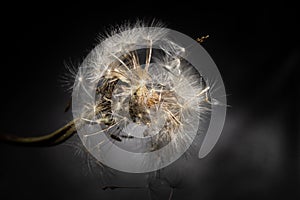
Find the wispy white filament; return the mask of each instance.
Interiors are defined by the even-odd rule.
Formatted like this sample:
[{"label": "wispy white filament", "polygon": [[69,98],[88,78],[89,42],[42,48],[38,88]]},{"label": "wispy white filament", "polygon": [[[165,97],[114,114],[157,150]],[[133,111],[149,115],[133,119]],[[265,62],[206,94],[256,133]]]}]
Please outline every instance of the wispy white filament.
[{"label": "wispy white filament", "polygon": [[166,166],[178,159],[190,146],[197,134],[202,122],[210,113],[210,87],[204,79],[201,73],[188,60],[190,44],[183,46],[177,42],[178,33],[162,27],[146,27],[139,23],[134,26],[122,26],[101,40],[100,44],[94,48],[81,65],[77,74],[73,90],[73,116],[79,120],[76,124],[77,131],[88,151],[98,160],[111,167],[122,171],[138,173],[156,170]]}]

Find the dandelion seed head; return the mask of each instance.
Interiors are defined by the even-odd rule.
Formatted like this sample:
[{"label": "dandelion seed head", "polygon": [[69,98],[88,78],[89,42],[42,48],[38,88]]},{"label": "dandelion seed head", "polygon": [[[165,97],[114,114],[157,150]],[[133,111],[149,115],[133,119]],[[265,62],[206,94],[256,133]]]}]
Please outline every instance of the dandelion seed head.
[{"label": "dandelion seed head", "polygon": [[139,21],[134,25],[126,25],[117,27],[100,39],[99,44],[93,49],[80,66],[73,88],[73,115],[76,120],[76,128],[85,147],[95,158],[104,164],[121,171],[139,173],[153,171],[166,166],[178,159],[191,145],[196,136],[205,116],[210,115],[210,109],[212,105],[207,99],[213,99],[210,94],[210,87],[203,77],[203,75],[188,58],[191,52],[187,51],[191,44],[181,44],[176,38],[180,40],[180,33],[163,27],[159,24],[151,24],[150,28]]}]

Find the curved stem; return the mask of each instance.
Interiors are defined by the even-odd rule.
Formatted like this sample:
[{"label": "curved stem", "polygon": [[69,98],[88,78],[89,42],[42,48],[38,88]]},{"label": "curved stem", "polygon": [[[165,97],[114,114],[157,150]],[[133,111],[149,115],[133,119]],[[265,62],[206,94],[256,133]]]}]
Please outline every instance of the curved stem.
[{"label": "curved stem", "polygon": [[6,134],[1,134],[0,132],[0,142],[13,144],[17,145],[28,146],[52,146],[57,145],[65,141],[73,135],[76,131],[74,120],[71,121],[61,128],[49,134],[43,136],[29,137],[23,137],[14,135]]}]

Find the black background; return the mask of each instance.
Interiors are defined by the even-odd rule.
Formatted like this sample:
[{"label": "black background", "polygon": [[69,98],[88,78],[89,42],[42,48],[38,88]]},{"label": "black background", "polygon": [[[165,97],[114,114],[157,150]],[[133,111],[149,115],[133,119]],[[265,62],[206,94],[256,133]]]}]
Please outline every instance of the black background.
[{"label": "black background", "polygon": [[[96,44],[98,35],[112,25],[120,24],[126,20],[144,19],[149,20],[156,18],[165,23],[167,27],[181,32],[193,38],[208,34],[211,36],[203,45],[216,63],[223,78],[227,93],[229,106],[223,133],[215,148],[207,157],[201,160],[191,160],[192,165],[196,163],[194,168],[188,172],[186,183],[174,192],[174,199],[298,199],[300,162],[299,151],[300,104],[299,85],[300,48],[299,41],[299,10],[293,6],[289,8],[279,5],[275,8],[268,7],[262,8],[258,5],[247,5],[237,8],[233,6],[223,7],[208,6],[201,3],[186,4],[173,2],[165,5],[147,3],[140,5],[134,2],[108,5],[71,5],[64,7],[47,5],[36,7],[37,5],[19,5],[3,6],[1,14],[1,74],[0,79],[1,101],[1,131],[14,134],[31,136],[44,134],[58,128],[72,118],[71,114],[63,112],[71,94],[64,91],[58,79],[64,71],[64,62],[80,62]],[[0,144],[0,199],[147,199],[147,191],[125,189],[110,191],[101,191],[101,177],[89,172],[84,156],[74,154],[74,148],[64,145],[46,148],[27,148]],[[127,179],[135,180],[136,175],[122,175],[124,183]],[[131,185],[139,185],[134,181],[129,181]]]}]

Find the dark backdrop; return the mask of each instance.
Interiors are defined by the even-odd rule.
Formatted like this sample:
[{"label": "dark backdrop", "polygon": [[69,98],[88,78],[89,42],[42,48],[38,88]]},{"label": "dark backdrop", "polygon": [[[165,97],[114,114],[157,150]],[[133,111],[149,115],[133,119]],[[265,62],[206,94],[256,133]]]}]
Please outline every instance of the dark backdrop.
[{"label": "dark backdrop", "polygon": [[[184,33],[194,38],[207,34],[211,36],[203,45],[217,65],[223,78],[228,96],[229,107],[223,133],[215,148],[207,157],[201,160],[193,159],[190,164],[196,166],[186,175],[187,179],[183,185],[174,192],[174,199],[296,199],[299,188],[299,128],[300,124],[299,95],[299,72],[300,58],[298,9],[294,7],[287,8],[280,5],[275,8],[261,8],[257,5],[238,7],[218,7],[204,5],[200,2],[191,4],[179,3],[174,2],[165,6],[149,2],[141,6],[134,2],[112,3],[112,5],[84,5],[63,7],[28,5],[20,5],[2,6],[1,19],[1,76],[0,80],[1,100],[1,131],[15,134],[32,136],[45,134],[63,125],[72,118],[71,114],[63,112],[70,96],[61,86],[58,78],[64,71],[64,62],[80,62],[97,43],[96,36],[111,25],[119,24],[126,20],[157,18],[165,23],[167,27]],[[27,148],[0,144],[0,199],[147,199],[147,191],[125,189],[109,191],[101,190],[102,182],[98,172],[91,173],[84,155],[74,153],[75,142],[70,142],[64,145],[46,148]],[[140,185],[137,175],[122,174],[112,177],[111,182],[120,178],[132,185]]]}]

